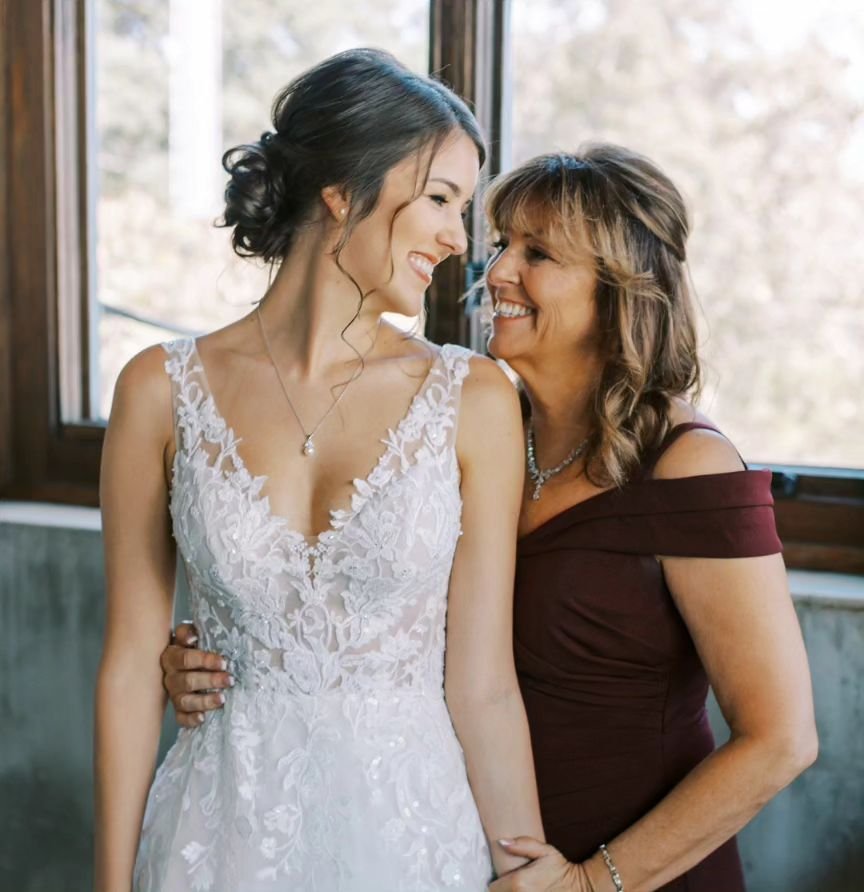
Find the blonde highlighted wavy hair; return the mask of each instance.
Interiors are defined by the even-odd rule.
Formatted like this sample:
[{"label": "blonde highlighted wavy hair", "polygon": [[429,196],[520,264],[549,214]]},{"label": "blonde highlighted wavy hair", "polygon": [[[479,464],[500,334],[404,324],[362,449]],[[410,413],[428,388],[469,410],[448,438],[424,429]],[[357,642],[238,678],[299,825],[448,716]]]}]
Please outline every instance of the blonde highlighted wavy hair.
[{"label": "blonde highlighted wavy hair", "polygon": [[670,410],[674,397],[698,397],[701,381],[693,307],[686,266],[686,248],[689,226],[684,200],[674,184],[648,159],[631,150],[611,144],[589,144],[573,154],[560,153],[537,156],[494,181],[485,199],[489,221],[496,233],[531,233],[559,247],[565,257],[591,250],[597,277],[596,300],[605,362],[593,396],[592,430],[585,456],[586,475],[595,485],[622,486],[660,443],[670,428]]}]

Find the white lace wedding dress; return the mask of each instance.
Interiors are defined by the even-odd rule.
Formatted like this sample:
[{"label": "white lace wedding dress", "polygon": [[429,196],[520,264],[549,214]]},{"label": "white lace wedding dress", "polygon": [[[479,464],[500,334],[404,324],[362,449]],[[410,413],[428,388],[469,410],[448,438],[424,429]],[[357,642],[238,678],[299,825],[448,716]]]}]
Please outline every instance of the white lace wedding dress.
[{"label": "white lace wedding dress", "polygon": [[330,528],[312,544],[272,512],[262,490],[267,478],[251,476],[237,452],[239,442],[217,411],[193,339],[168,343],[166,368],[173,384],[178,447],[174,465],[171,510],[175,534],[189,578],[192,614],[200,633],[200,647],[227,655],[237,682],[221,711],[210,713],[200,729],[182,730],[157,773],[148,800],[135,871],[135,892],[302,892],[402,892],[449,889],[484,891],[492,873],[489,853],[442,691],[448,581],[460,527],[461,502],[454,439],[461,384],[468,370],[469,350],[445,345],[400,424],[386,438],[380,460],[366,479],[356,481],[350,509],[332,512]]}]

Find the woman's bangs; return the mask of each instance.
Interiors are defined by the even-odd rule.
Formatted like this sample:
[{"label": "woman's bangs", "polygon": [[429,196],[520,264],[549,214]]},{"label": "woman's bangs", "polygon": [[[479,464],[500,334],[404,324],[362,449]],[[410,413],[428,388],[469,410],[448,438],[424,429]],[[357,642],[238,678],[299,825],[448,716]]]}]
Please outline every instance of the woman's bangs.
[{"label": "woman's bangs", "polygon": [[489,217],[491,225],[498,235],[509,232],[533,236],[563,253],[571,253],[574,247],[573,228],[580,218],[577,196],[562,194],[560,176],[547,170],[535,170],[502,180],[492,192],[489,205]]}]

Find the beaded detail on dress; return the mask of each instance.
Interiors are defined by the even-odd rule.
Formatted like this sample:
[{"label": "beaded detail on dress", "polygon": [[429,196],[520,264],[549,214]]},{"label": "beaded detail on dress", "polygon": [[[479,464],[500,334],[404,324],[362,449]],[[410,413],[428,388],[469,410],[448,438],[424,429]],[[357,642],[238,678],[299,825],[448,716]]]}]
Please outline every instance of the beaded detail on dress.
[{"label": "beaded detail on dress", "polygon": [[210,714],[201,729],[180,732],[151,788],[136,868],[136,892],[304,890],[350,892],[394,890],[485,889],[492,871],[488,851],[465,771],[464,759],[442,697],[448,580],[460,531],[461,503],[455,437],[460,391],[472,353],[454,345],[444,346],[402,420],[384,439],[381,457],[365,480],[355,480],[350,508],[332,511],[329,528],[311,542],[270,511],[265,476],[251,476],[237,450],[240,442],[218,412],[193,340],[183,339],[165,346],[174,395],[177,442],[170,504],[174,530],[189,580],[191,610],[204,648],[227,654],[237,681],[222,711]]}]

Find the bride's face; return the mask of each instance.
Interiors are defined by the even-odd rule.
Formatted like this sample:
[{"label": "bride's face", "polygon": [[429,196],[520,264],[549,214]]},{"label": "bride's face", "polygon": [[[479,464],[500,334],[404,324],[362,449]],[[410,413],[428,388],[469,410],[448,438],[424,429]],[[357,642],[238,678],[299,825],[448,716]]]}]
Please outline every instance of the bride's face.
[{"label": "bride's face", "polygon": [[439,149],[432,160],[426,185],[417,195],[428,160],[415,155],[408,157],[387,173],[375,211],[357,225],[339,257],[342,266],[368,295],[367,307],[376,311],[415,316],[421,312],[425,293],[431,282],[435,267],[449,256],[462,254],[467,248],[464,214],[476,188],[480,166],[478,151],[472,140],[462,130],[455,130]]}]

